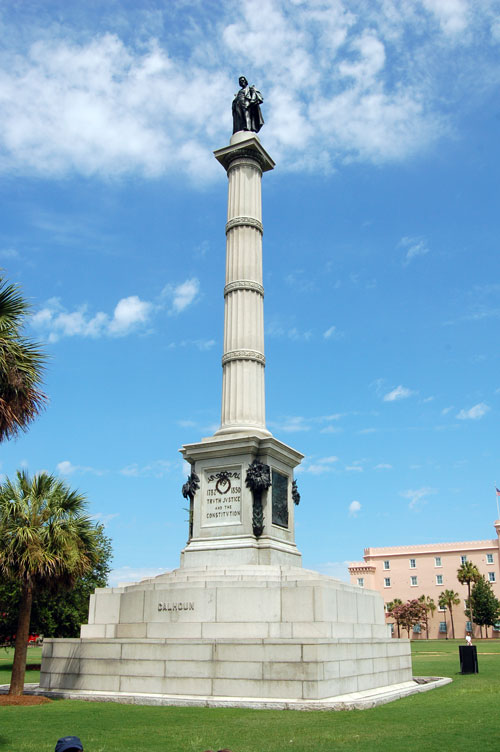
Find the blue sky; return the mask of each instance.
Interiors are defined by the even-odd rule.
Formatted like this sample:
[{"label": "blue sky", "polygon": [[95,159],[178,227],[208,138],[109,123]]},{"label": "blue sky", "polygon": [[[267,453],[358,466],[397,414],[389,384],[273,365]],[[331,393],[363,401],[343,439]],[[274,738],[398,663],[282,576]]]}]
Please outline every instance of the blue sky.
[{"label": "blue sky", "polygon": [[27,434],[0,447],[0,473],[11,476],[18,467],[59,473],[88,496],[91,512],[105,523],[114,545],[114,580],[135,579],[175,567],[188,532],[181,487],[187,473],[177,449],[214,432],[220,419],[226,195],[226,175],[211,153],[229,143],[231,101],[242,73],[264,94],[262,143],[277,165],[263,180],[267,422],[274,435],[306,455],[297,477],[302,500],[296,514],[296,539],[306,567],[346,577],[345,561],[361,559],[364,547],[494,537],[495,485],[500,483],[498,430],[500,398],[499,317],[500,2],[489,0],[229,1],[5,2],[0,9],[0,227],[0,264],[7,279],[19,283],[34,307],[28,335],[45,343],[50,359],[45,382],[51,405]]}]

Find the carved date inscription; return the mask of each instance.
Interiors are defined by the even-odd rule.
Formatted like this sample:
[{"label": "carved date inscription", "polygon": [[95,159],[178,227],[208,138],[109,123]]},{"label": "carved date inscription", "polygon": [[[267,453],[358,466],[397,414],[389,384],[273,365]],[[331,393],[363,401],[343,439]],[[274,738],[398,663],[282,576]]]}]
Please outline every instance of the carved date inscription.
[{"label": "carved date inscription", "polygon": [[202,526],[213,526],[237,524],[241,523],[241,469],[239,468],[207,471],[205,477],[205,490],[203,502],[202,521]]},{"label": "carved date inscription", "polygon": [[281,527],[288,528],[288,477],[272,469],[272,523]]}]

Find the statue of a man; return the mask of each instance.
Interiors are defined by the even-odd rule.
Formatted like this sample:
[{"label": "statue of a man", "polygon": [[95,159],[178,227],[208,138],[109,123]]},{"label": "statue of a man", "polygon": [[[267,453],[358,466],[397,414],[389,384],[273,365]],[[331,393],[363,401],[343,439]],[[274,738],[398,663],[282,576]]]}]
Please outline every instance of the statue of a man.
[{"label": "statue of a man", "polygon": [[247,79],[243,75],[239,79],[240,90],[236,94],[232,103],[233,125],[233,133],[240,131],[252,131],[258,133],[264,122],[259,105],[264,101],[261,93],[253,86],[249,86]]}]

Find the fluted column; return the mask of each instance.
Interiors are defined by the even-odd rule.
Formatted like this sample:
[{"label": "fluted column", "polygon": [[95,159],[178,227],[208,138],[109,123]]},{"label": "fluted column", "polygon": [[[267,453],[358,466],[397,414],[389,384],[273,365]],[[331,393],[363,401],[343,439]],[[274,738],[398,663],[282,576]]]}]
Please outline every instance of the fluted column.
[{"label": "fluted column", "polygon": [[225,303],[221,426],[216,435],[231,433],[270,435],[265,425],[264,334],[262,267],[262,228],[261,189],[262,172],[274,168],[274,163],[264,150],[255,134],[241,132],[233,135],[230,146],[215,152],[216,157],[226,169],[228,177],[228,211],[226,229],[226,284],[224,289]]}]

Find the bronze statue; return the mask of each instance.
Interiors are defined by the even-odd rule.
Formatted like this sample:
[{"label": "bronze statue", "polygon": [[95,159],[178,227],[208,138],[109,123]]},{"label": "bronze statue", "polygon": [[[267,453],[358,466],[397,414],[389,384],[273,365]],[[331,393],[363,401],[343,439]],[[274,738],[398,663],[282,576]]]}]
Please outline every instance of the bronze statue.
[{"label": "bronze statue", "polygon": [[233,133],[240,131],[250,131],[258,133],[264,122],[259,105],[264,101],[262,95],[253,85],[249,86],[247,79],[242,75],[239,79],[240,90],[236,94],[232,103],[233,125]]}]

